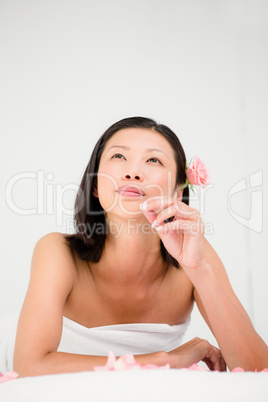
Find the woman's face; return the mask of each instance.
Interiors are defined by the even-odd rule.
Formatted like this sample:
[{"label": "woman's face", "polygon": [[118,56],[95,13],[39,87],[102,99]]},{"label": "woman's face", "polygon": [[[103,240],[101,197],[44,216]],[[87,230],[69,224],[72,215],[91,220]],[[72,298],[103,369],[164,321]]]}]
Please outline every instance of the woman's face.
[{"label": "woman's face", "polygon": [[98,197],[101,205],[108,215],[115,214],[122,217],[127,217],[136,216],[141,214],[139,205],[148,198],[154,196],[173,196],[175,191],[176,171],[176,164],[172,147],[164,136],[153,130],[141,128],[127,128],[116,132],[108,141],[104,149],[100,160],[97,183],[97,188],[93,195]]}]

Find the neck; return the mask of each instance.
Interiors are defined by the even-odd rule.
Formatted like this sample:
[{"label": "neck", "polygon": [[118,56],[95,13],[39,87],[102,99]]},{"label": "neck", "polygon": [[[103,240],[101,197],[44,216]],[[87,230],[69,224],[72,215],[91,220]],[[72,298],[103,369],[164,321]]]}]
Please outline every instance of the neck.
[{"label": "neck", "polygon": [[152,229],[150,223],[146,220],[139,220],[134,218],[126,220],[127,219],[112,218],[110,217],[105,220],[107,221],[108,233],[106,238],[104,252],[98,265],[98,269],[94,270],[95,275],[99,275],[104,279],[110,282],[120,283],[126,285],[140,284],[148,285],[159,279],[163,278],[167,269],[167,265],[163,260],[161,254],[161,249],[159,236]]}]

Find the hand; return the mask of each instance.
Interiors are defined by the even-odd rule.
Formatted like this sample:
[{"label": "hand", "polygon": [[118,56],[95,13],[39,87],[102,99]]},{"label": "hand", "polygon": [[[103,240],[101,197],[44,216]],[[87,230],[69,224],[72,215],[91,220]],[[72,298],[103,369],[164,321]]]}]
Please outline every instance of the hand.
[{"label": "hand", "polygon": [[187,368],[201,361],[205,362],[210,370],[226,371],[226,364],[219,349],[213,346],[207,341],[203,339],[197,337],[175,349],[167,353],[167,363],[169,363],[172,368]]},{"label": "hand", "polygon": [[[163,197],[152,197],[147,200],[145,204],[145,209],[141,207],[142,211],[148,220],[156,230],[164,245],[167,250],[179,263],[187,272],[187,269],[199,267],[203,263],[205,262],[204,251],[204,226],[199,211],[189,206],[181,201],[177,198]],[[173,217],[173,220],[169,222],[167,220]]]}]

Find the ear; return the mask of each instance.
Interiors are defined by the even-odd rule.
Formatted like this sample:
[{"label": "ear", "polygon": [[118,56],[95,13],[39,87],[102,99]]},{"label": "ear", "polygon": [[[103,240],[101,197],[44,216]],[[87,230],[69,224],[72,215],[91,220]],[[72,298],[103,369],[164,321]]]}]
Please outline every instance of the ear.
[{"label": "ear", "polygon": [[93,192],[93,194],[97,199],[98,197],[98,192],[96,187]]}]

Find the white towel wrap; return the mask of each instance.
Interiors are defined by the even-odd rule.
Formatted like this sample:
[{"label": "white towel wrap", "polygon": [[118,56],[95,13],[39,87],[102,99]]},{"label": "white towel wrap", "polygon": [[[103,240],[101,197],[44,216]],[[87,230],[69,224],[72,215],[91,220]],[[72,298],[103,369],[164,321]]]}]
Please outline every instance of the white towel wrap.
[{"label": "white towel wrap", "polygon": [[182,344],[182,338],[190,322],[190,317],[184,323],[172,326],[167,324],[147,323],[122,324],[87,328],[68,318],[63,317],[63,326],[62,335],[58,351],[78,354],[107,356],[110,350],[118,356],[129,353],[134,354],[141,354],[152,353],[158,351],[169,351],[174,349]]}]

